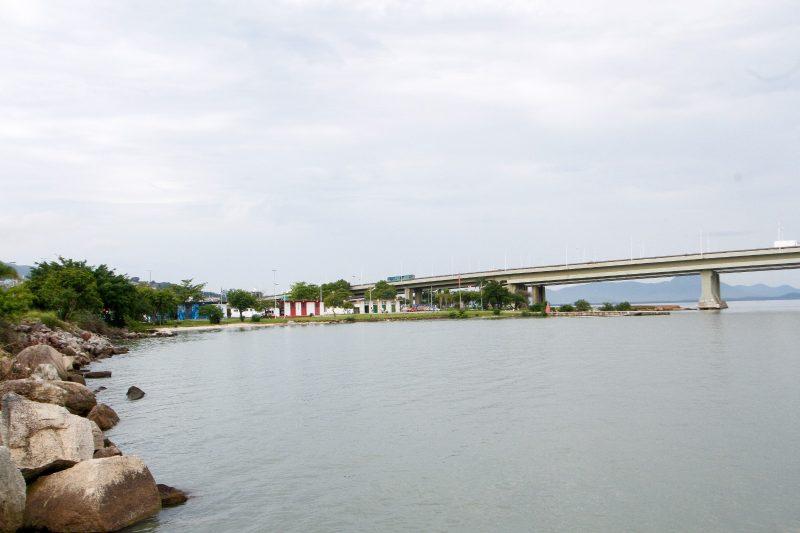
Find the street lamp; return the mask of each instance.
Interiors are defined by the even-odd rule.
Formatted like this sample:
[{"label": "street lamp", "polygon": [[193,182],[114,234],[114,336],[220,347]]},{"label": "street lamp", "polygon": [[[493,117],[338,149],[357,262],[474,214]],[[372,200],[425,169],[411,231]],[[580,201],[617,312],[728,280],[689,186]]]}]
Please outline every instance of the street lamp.
[{"label": "street lamp", "polygon": [[[272,269],[273,275],[273,289],[274,305],[273,312],[278,309],[277,308],[277,294],[276,269]],[[277,314],[280,314],[279,310]]]}]

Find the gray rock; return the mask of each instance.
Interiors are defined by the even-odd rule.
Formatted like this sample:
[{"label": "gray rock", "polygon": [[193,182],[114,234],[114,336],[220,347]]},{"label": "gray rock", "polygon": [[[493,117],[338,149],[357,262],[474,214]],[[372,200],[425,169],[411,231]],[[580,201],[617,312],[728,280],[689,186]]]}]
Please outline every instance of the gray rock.
[{"label": "gray rock", "polygon": [[112,373],[111,371],[89,371],[84,374],[84,378],[94,379],[103,378],[107,378],[111,377]]},{"label": "gray rock", "polygon": [[27,347],[15,356],[14,367],[17,373],[24,377],[30,376],[40,364],[50,364],[55,367],[60,379],[66,380],[68,376],[68,371],[64,364],[64,356],[54,348],[45,344],[40,344]]},{"label": "gray rock", "polygon": [[135,386],[131,386],[127,391],[126,395],[129,400],[138,400],[144,397],[145,395],[144,391]]},{"label": "gray rock", "polygon": [[93,459],[82,462],[69,469],[42,477],[29,486],[24,521],[24,527],[57,531],[93,531],[97,532],[116,531],[155,515],[162,508],[158,489],[151,474],[143,462],[135,456],[116,456],[107,458]]},{"label": "gray rock", "polygon": [[59,405],[67,408],[71,413],[85,416],[97,404],[94,394],[86,387],[77,383],[67,382],[58,380],[50,381],[29,378],[0,382],[0,397],[9,392],[15,393],[32,401]]},{"label": "gray rock", "polygon": [[96,405],[87,416],[88,419],[93,421],[104,431],[110,429],[119,422],[119,417],[115,411],[107,405],[102,403]]},{"label": "gray rock", "polygon": [[51,364],[39,364],[36,368],[31,375],[31,377],[38,378],[51,381],[60,379],[57,370],[55,366]]},{"label": "gray rock", "polygon": [[0,445],[0,532],[10,532],[15,531],[22,526],[26,499],[26,485],[22,475],[11,459],[10,453],[7,447]]},{"label": "gray rock", "polygon": [[63,407],[54,404],[33,402],[11,392],[2,396],[2,415],[0,419],[0,434],[3,444],[8,447],[12,459],[25,478],[29,480],[45,473],[69,467],[79,462],[93,458],[94,444],[90,420],[71,414]]}]

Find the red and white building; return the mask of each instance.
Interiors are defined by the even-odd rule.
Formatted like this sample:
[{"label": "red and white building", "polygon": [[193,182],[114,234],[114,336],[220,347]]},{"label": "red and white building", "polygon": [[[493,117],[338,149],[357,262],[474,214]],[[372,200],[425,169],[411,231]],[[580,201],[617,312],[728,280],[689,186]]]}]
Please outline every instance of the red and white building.
[{"label": "red and white building", "polygon": [[323,315],[325,311],[324,303],[318,300],[300,300],[296,301],[283,301],[283,311],[282,315],[286,317],[294,317],[317,316]]}]

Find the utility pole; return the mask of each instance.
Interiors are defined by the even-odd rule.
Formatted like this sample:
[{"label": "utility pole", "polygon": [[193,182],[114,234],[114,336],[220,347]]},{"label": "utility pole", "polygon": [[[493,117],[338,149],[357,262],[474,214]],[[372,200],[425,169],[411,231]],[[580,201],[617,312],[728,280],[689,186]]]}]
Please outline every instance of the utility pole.
[{"label": "utility pole", "polygon": [[274,306],[274,310],[278,311],[278,315],[280,312],[277,307],[277,294],[276,269],[272,269],[273,275],[273,288]]}]

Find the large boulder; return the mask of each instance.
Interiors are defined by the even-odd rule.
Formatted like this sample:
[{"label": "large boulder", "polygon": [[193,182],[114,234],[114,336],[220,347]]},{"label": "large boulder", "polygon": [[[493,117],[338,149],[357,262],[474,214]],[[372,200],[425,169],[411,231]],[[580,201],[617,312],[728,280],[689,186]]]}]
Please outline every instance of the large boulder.
[{"label": "large boulder", "polygon": [[157,484],[161,500],[162,507],[171,507],[185,503],[188,499],[186,493],[177,488],[162,484]]},{"label": "large boulder", "polygon": [[109,406],[101,403],[96,405],[89,413],[87,416],[88,419],[93,421],[104,431],[110,429],[119,422],[119,418],[116,412]]},{"label": "large boulder", "polygon": [[99,427],[94,421],[90,421],[91,426],[92,430],[94,452],[105,447],[105,436],[103,432]]},{"label": "large boulder", "polygon": [[41,379],[19,379],[0,382],[0,397],[10,391],[33,401],[58,405],[66,407],[71,413],[86,416],[97,403],[93,392],[82,384],[62,381],[45,381]]},{"label": "large boulder", "polygon": [[10,379],[15,376],[13,376],[13,370],[14,357],[10,354],[1,348],[0,349],[0,380]]},{"label": "large boulder", "polygon": [[78,532],[91,531],[98,532],[115,531],[131,525],[158,513],[161,508],[159,492],[153,477],[144,463],[136,456],[117,456],[108,458],[94,459],[82,462],[69,469],[40,478],[29,487],[23,525],[28,528],[67,532]]},{"label": "large boulder", "polygon": [[50,364],[39,364],[31,375],[32,378],[37,378],[45,380],[52,381],[59,380],[58,372],[54,365]]},{"label": "large boulder", "polygon": [[85,418],[71,414],[63,407],[53,404],[30,401],[10,391],[2,397],[2,416],[0,416],[0,436],[4,445],[8,447],[12,459],[26,479],[32,479],[45,473],[69,467],[79,462],[93,458],[94,444],[91,422]]},{"label": "large boulder", "polygon": [[0,446],[0,532],[12,532],[22,527],[26,498],[26,486],[23,476],[11,459],[9,450],[4,446]]},{"label": "large boulder", "polygon": [[51,364],[55,367],[60,379],[66,380],[68,376],[68,371],[64,363],[63,355],[54,348],[45,344],[38,344],[24,349],[16,355],[14,363],[14,371],[18,374],[24,377],[30,376],[40,364]]}]

